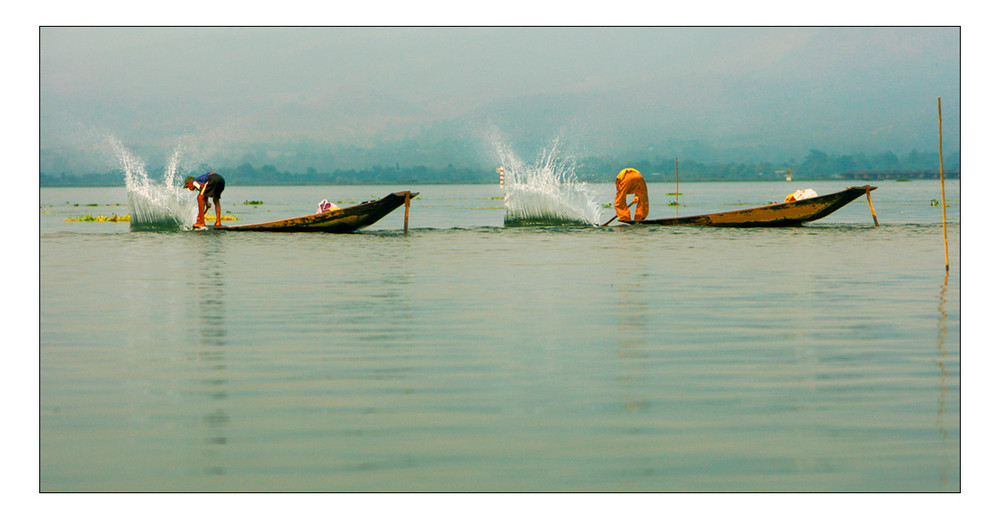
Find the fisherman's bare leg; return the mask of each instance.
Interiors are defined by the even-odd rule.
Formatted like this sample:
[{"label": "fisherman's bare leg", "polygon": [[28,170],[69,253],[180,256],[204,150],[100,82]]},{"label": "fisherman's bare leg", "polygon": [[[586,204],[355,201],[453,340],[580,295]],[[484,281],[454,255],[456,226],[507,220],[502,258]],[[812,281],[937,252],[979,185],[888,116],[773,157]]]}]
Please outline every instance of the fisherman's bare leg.
[{"label": "fisherman's bare leg", "polygon": [[215,197],[213,200],[215,208],[216,217],[216,221],[215,226],[221,226],[221,213],[220,198]]}]

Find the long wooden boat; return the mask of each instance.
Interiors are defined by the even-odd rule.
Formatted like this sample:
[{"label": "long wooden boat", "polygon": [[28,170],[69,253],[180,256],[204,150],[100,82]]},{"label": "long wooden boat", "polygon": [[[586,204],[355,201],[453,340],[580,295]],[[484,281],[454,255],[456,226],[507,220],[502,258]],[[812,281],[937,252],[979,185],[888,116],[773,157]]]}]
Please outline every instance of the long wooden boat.
[{"label": "long wooden boat", "polygon": [[216,227],[208,228],[214,230],[237,231],[303,232],[352,233],[373,224],[405,203],[409,199],[415,198],[418,194],[405,191],[390,194],[379,200],[368,201],[357,205],[326,212],[298,217],[256,224]]},{"label": "long wooden boat", "polygon": [[625,225],[662,225],[666,226],[683,225],[730,227],[768,227],[795,226],[825,217],[870,191],[875,190],[876,186],[849,187],[843,191],[796,201],[779,203],[745,209],[702,215],[673,218],[651,219],[639,221],[622,221]]}]

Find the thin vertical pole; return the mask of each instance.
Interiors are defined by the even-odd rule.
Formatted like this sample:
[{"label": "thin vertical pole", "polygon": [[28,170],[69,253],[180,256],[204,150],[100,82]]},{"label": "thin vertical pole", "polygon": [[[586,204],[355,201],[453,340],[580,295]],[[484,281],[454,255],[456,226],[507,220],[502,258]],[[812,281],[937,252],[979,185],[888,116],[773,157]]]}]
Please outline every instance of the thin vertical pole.
[{"label": "thin vertical pole", "polygon": [[947,232],[946,210],[944,177],[943,158],[943,151],[941,98],[939,96],[937,102],[938,102],[939,156],[939,162],[941,185],[941,199],[943,231],[945,252],[946,272],[950,268],[948,255]]},{"label": "thin vertical pole", "polygon": [[411,193],[409,191],[405,193],[404,205],[405,203],[404,222],[404,236],[408,235],[408,222],[410,206],[410,197]]},{"label": "thin vertical pole", "polygon": [[679,159],[675,156],[675,176],[676,180],[675,195],[675,202],[676,200],[675,209],[675,215],[679,216]]}]

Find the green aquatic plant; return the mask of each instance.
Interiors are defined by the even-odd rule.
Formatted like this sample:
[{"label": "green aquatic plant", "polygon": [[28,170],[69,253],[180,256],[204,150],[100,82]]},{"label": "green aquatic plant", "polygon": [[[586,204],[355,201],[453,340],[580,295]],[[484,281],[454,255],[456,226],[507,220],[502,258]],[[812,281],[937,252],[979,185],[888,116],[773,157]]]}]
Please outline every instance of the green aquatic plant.
[{"label": "green aquatic plant", "polygon": [[[75,217],[66,218],[65,221],[70,222],[131,222],[131,214],[118,215],[113,213],[111,216],[98,215],[96,216],[89,214],[74,218]],[[231,221],[242,220],[238,218],[230,215],[222,215],[222,221]]]},{"label": "green aquatic plant", "polygon": [[245,205],[261,205],[265,203],[263,201],[255,200],[246,200],[242,203]]},{"label": "green aquatic plant", "polygon": [[72,218],[72,217],[65,219],[65,221],[80,222],[130,222],[131,218],[130,214],[121,215],[113,214],[110,216],[105,216],[101,215],[95,216],[88,214],[77,218]]}]

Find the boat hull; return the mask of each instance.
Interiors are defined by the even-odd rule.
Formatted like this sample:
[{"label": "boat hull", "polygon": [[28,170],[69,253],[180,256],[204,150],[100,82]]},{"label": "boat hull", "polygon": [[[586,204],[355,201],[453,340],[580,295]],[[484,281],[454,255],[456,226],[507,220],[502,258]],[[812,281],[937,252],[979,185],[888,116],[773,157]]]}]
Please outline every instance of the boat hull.
[{"label": "boat hull", "polygon": [[407,202],[408,198],[416,197],[419,193],[406,192],[392,193],[381,199],[367,202],[353,206],[317,214],[263,223],[221,227],[212,229],[230,231],[294,232],[352,233],[373,224]]},{"label": "boat hull", "polygon": [[875,190],[875,186],[862,186],[858,187],[850,187],[840,192],[791,202],[786,202],[745,209],[703,215],[673,218],[651,219],[640,221],[621,221],[628,225],[655,225],[670,226],[681,225],[731,227],[778,227],[797,226],[804,223],[820,219],[834,212],[870,191]]}]

